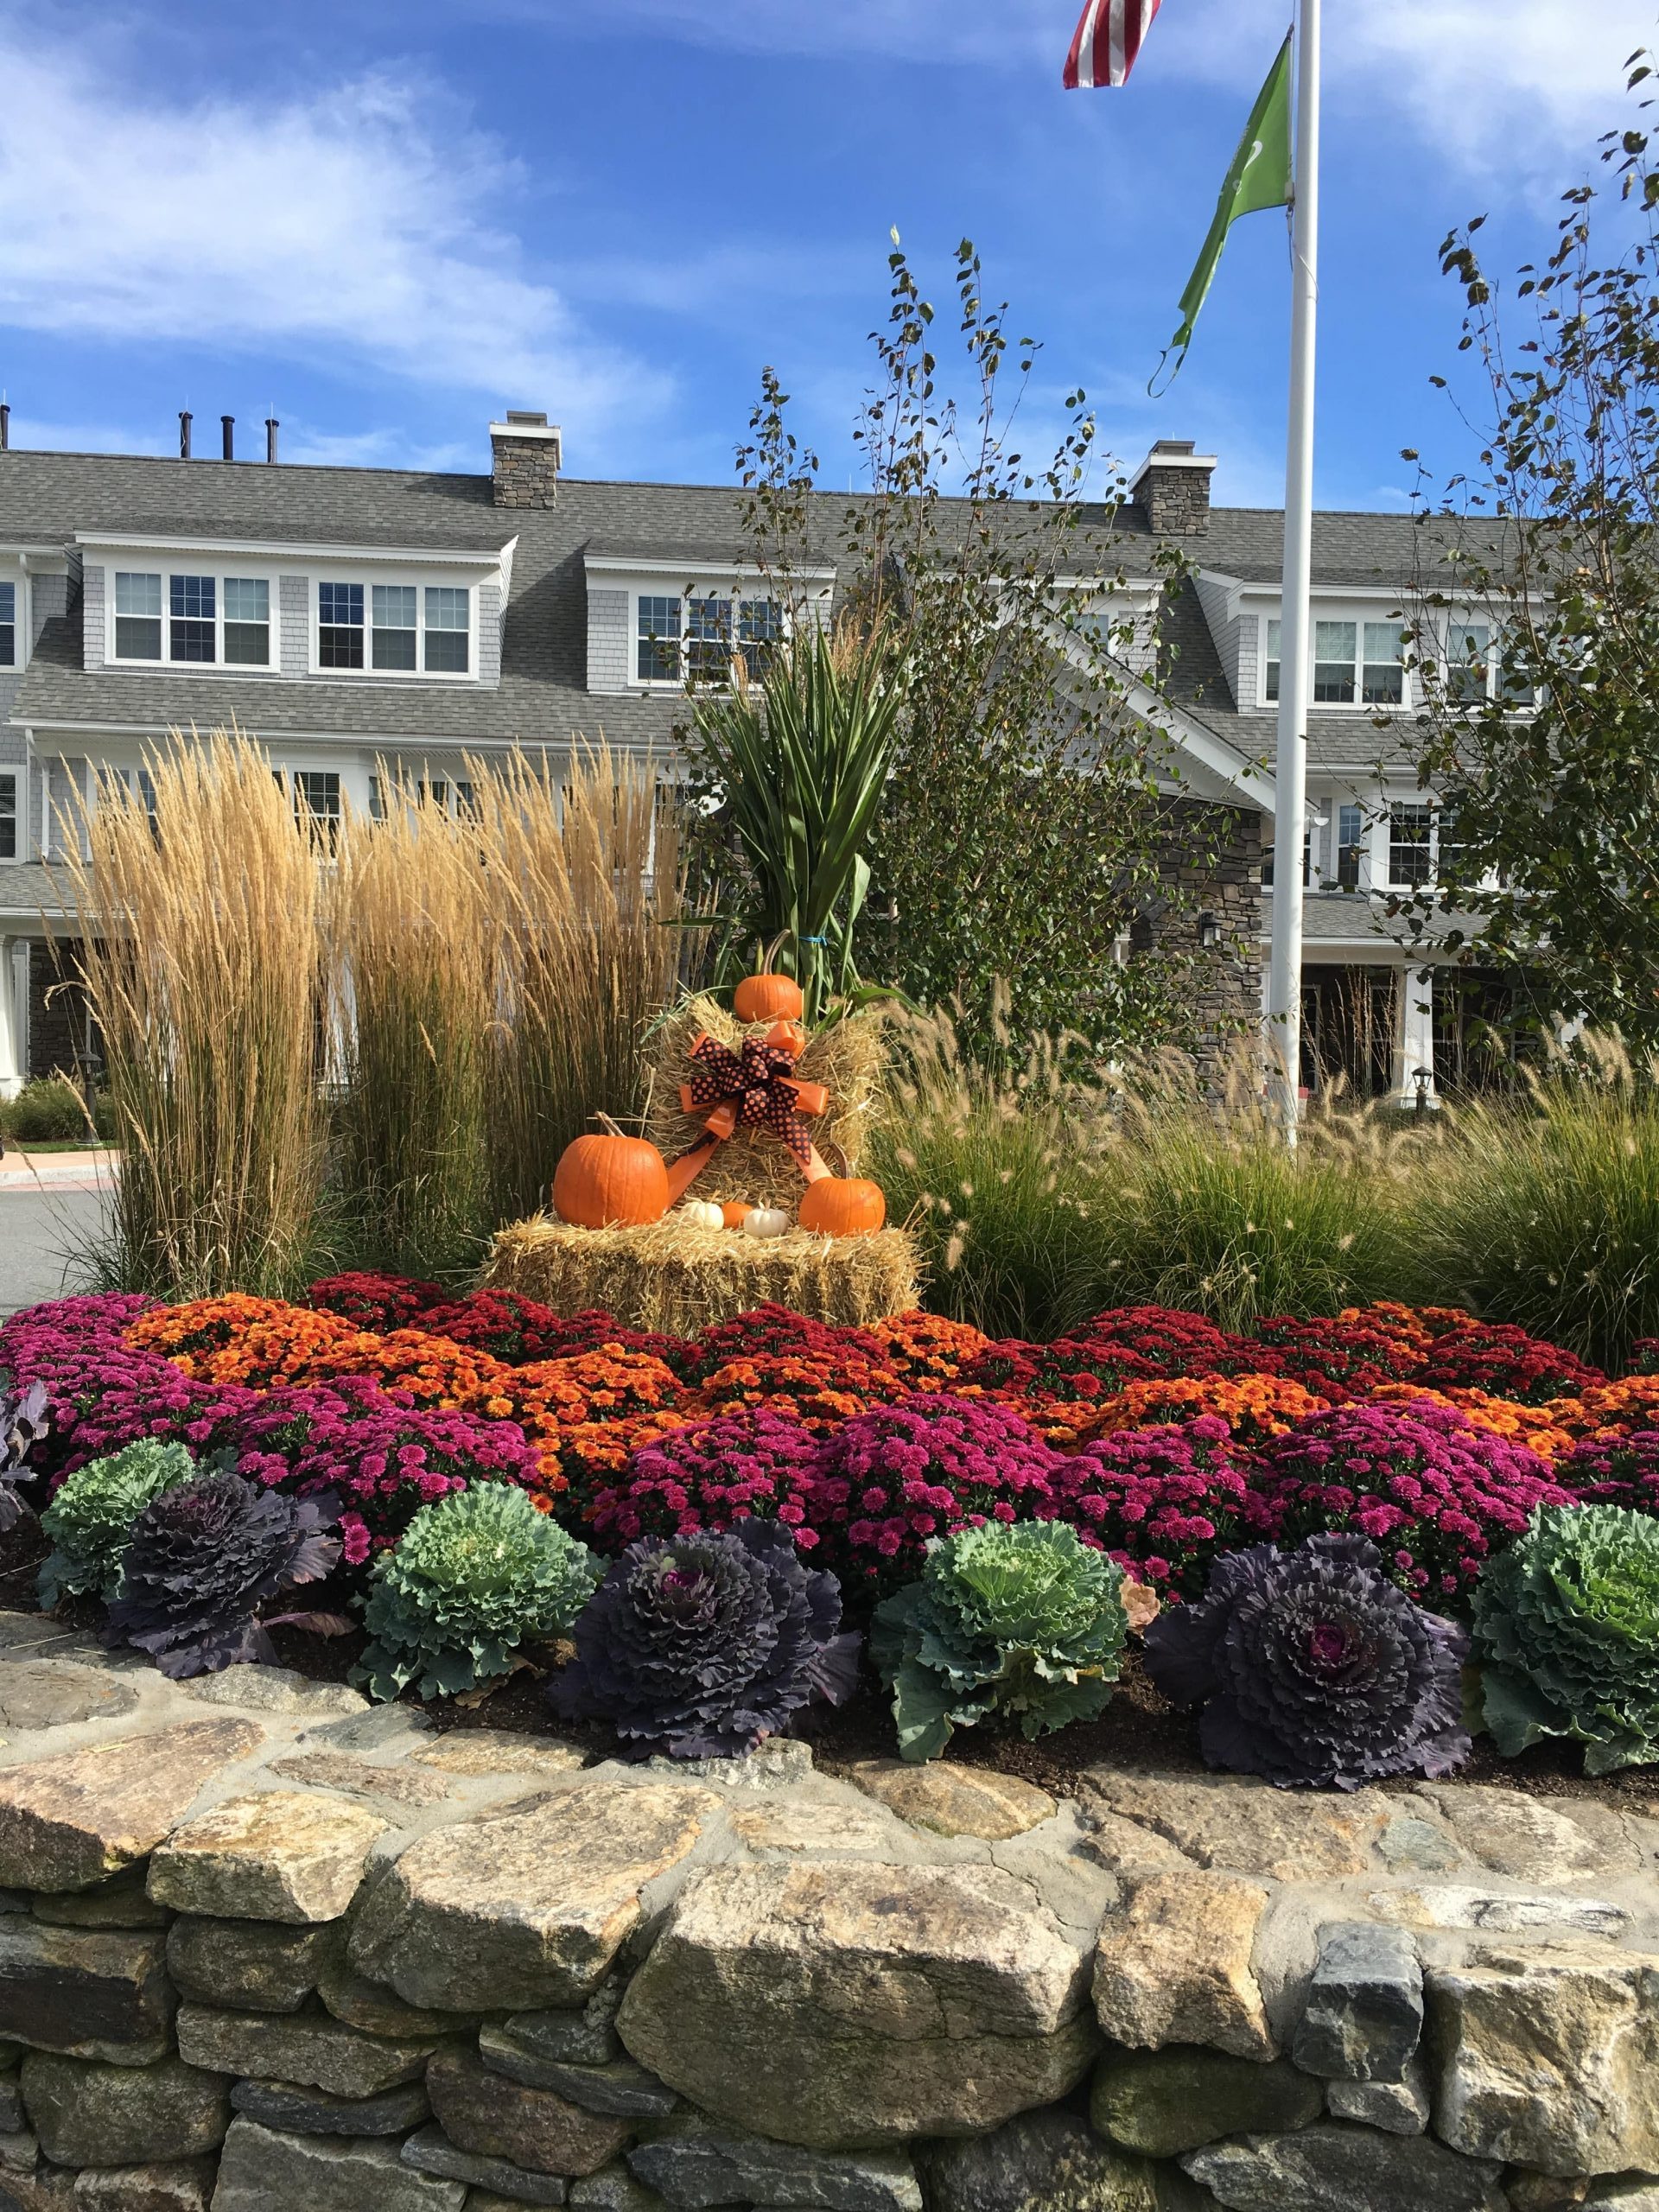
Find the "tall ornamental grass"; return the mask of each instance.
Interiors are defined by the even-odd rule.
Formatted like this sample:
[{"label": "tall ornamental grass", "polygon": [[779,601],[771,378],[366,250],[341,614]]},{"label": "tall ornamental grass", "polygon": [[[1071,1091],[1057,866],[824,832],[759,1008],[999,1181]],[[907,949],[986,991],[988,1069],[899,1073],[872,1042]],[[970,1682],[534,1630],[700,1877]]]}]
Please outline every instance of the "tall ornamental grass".
[{"label": "tall ornamental grass", "polygon": [[128,1287],[187,1300],[238,1289],[273,1295],[303,1283],[310,1263],[324,1157],[317,1061],[323,978],[316,855],[262,752],[238,733],[215,732],[204,740],[175,738],[148,761],[155,810],[110,779],[87,822],[65,824],[64,867],[90,1012],[98,1027],[122,1165],[99,1270]]},{"label": "tall ornamental grass", "polygon": [[1433,1177],[1422,1185],[1414,1214],[1419,1296],[1467,1305],[1488,1319],[1515,1324],[1618,1372],[1635,1338],[1659,1332],[1659,1070],[1634,1068],[1615,1043],[1587,1039],[1577,1066],[1564,1062],[1534,1079],[1522,1096],[1461,1108]]},{"label": "tall ornamental grass", "polygon": [[487,1224],[485,1094],[493,999],[478,832],[466,817],[453,818],[425,785],[397,775],[380,763],[381,819],[347,816],[325,897],[340,1089],[335,1112],[337,1232],[357,1262],[420,1275],[462,1274],[476,1261]]},{"label": "tall ornamental grass", "polygon": [[575,753],[563,779],[517,753],[502,768],[475,761],[467,770],[482,802],[478,828],[493,1010],[485,1077],[491,1205],[495,1222],[515,1219],[543,1205],[558,1154],[603,1111],[624,1122],[642,1109],[641,1046],[649,1024],[677,994],[681,963],[694,950],[694,935],[665,925],[680,912],[683,884],[682,804],[658,767],[600,747]]}]

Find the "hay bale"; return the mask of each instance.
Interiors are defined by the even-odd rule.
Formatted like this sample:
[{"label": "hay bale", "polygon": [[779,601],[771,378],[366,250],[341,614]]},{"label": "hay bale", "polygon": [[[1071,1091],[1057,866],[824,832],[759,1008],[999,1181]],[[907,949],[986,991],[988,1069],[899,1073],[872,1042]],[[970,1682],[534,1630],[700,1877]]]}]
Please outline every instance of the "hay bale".
[{"label": "hay bale", "polygon": [[630,1325],[684,1336],[772,1300],[823,1321],[865,1325],[916,1306],[918,1294],[917,1247],[906,1230],[890,1228],[866,1236],[835,1239],[798,1230],[769,1240],[695,1227],[675,1216],[647,1227],[588,1230],[537,1214],[496,1233],[480,1286],[518,1292],[568,1315],[599,1306]]},{"label": "hay bale", "polygon": [[[880,1011],[872,1007],[812,1031],[796,1068],[802,1079],[822,1084],[830,1097],[827,1112],[809,1120],[815,1144],[836,1172],[855,1173],[884,1073],[885,1055]],[[750,1034],[764,1034],[766,1025],[745,1025],[711,996],[698,994],[670,1011],[646,1048],[651,1077],[643,1134],[671,1161],[704,1135],[704,1116],[688,1116],[680,1109],[679,1089],[691,1076],[690,1047],[703,1031],[734,1050]],[[787,1149],[772,1132],[740,1128],[699,1174],[690,1196],[795,1209],[802,1189],[801,1170]]]}]

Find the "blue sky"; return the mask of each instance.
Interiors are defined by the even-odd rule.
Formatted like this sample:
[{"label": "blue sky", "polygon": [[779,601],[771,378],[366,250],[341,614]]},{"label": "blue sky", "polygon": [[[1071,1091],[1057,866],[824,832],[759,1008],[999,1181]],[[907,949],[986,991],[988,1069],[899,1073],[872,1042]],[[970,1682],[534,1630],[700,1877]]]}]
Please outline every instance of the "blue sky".
[{"label": "blue sky", "polygon": [[[544,406],[564,427],[571,474],[726,481],[762,362],[777,364],[832,485],[856,470],[849,434],[885,301],[890,225],[943,296],[957,238],[979,243],[989,290],[1045,345],[1023,444],[1039,449],[1070,383],[1088,388],[1107,448],[1133,462],[1155,435],[1191,435],[1220,455],[1218,499],[1274,504],[1281,487],[1287,245],[1280,217],[1258,215],[1236,232],[1185,370],[1159,402],[1144,392],[1246,111],[1285,27],[1286,0],[1166,0],[1127,92],[1063,94],[1058,73],[1079,0],[493,0],[491,5],[287,0],[260,12],[207,4],[0,0],[0,369],[18,445],[167,452],[187,403],[210,450],[227,410],[248,453],[274,407],[289,459],[471,468],[486,466],[486,422],[506,405]],[[1465,459],[1465,434],[1427,378],[1455,361],[1459,300],[1433,251],[1452,224],[1486,211],[1486,254],[1502,270],[1548,243],[1558,192],[1591,168],[1596,134],[1626,117],[1620,64],[1653,35],[1659,0],[1588,0],[1563,38],[1561,0],[1338,0],[1330,8],[1319,492],[1324,505],[1401,505],[1411,480],[1402,445],[1448,471]]]}]

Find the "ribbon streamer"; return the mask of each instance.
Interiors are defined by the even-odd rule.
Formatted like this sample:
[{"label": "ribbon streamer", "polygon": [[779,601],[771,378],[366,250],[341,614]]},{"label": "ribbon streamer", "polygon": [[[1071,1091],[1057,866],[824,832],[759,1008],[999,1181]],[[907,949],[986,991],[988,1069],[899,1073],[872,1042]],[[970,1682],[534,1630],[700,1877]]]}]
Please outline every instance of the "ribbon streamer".
[{"label": "ribbon streamer", "polygon": [[715,1151],[741,1127],[770,1132],[785,1144],[809,1183],[831,1173],[812,1142],[807,1118],[824,1113],[830,1102],[826,1087],[798,1078],[791,1071],[804,1039],[781,1023],[762,1037],[747,1037],[735,1051],[702,1032],[690,1047],[691,1080],[679,1088],[682,1108],[688,1115],[705,1113],[705,1137],[669,1166],[671,1201],[677,1201]]}]

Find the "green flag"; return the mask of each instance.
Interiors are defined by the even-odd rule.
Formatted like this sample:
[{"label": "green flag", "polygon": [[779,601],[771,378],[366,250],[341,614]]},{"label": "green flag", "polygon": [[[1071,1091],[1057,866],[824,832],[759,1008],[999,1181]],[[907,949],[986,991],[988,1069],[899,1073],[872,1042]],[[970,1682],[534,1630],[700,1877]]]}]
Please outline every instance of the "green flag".
[{"label": "green flag", "polygon": [[1166,352],[1177,354],[1176,369],[1192,340],[1196,320],[1210,289],[1230,226],[1242,214],[1290,204],[1292,179],[1290,108],[1292,40],[1288,35],[1258,95],[1218,197],[1215,216],[1180,302],[1183,320]]}]

